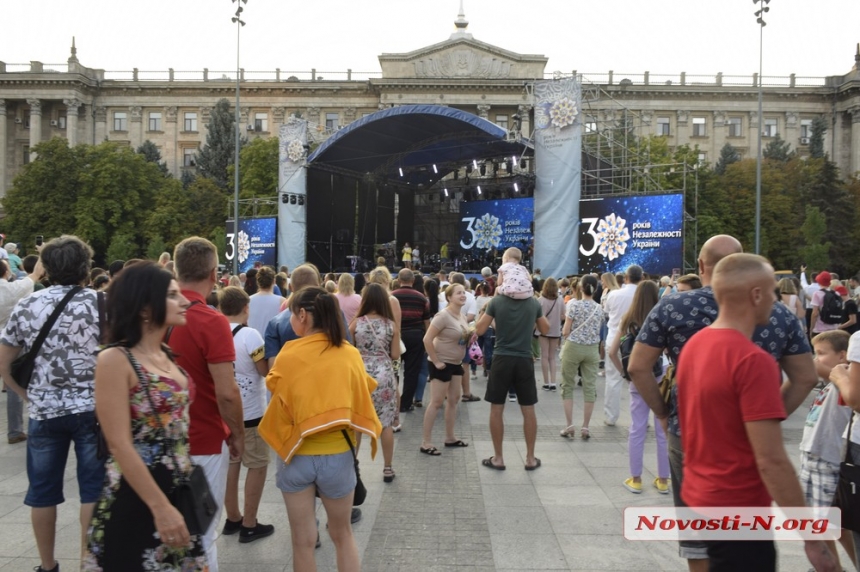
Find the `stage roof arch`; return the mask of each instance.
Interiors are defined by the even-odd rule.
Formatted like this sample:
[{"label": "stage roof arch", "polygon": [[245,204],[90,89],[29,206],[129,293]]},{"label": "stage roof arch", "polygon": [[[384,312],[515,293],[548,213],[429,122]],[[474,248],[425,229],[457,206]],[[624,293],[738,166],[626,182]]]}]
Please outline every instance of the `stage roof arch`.
[{"label": "stage roof arch", "polygon": [[308,158],[309,166],[362,178],[369,176],[392,183],[428,188],[454,170],[473,162],[532,154],[532,145],[527,139],[509,137],[508,131],[483,118],[458,109],[435,105],[405,105],[379,111],[357,120],[332,135]]}]

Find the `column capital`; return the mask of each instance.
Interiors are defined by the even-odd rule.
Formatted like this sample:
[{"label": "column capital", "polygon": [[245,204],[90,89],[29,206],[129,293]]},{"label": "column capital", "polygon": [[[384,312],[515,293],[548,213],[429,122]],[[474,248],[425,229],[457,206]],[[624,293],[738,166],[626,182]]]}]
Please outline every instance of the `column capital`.
[{"label": "column capital", "polygon": [[491,105],[481,104],[477,106],[478,114],[481,118],[488,119],[488,113],[491,108]]},{"label": "column capital", "polygon": [[79,108],[83,106],[82,102],[76,98],[71,98],[69,99],[64,99],[63,102],[67,108],[67,116],[77,115],[79,112]]},{"label": "column capital", "polygon": [[107,110],[105,106],[96,106],[94,110],[95,116],[95,121],[103,123],[107,121]]},{"label": "column capital", "polygon": [[799,117],[798,113],[794,112],[785,112],[786,123],[786,127],[796,127],[798,123]]},{"label": "column capital", "polygon": [[719,110],[714,111],[714,127],[723,127],[726,123],[726,115],[725,111]]},{"label": "column capital", "polygon": [[30,108],[30,116],[36,115],[40,116],[42,112],[41,105],[41,100],[34,98],[29,98],[26,100]]},{"label": "column capital", "polygon": [[273,117],[273,121],[276,123],[284,123],[286,112],[286,107],[276,107],[272,109]]},{"label": "column capital", "polygon": [[531,105],[527,104],[522,104],[517,106],[518,112],[521,116],[526,115],[531,111],[532,107]]},{"label": "column capital", "polygon": [[678,125],[686,125],[688,122],[689,113],[685,110],[676,110],[677,120]]},{"label": "column capital", "polygon": [[860,123],[860,106],[853,106],[846,110],[852,117],[852,124],[856,124]]},{"label": "column capital", "polygon": [[142,122],[142,106],[130,106],[129,109],[131,117],[131,122]]},{"label": "column capital", "polygon": [[169,106],[165,108],[165,116],[166,122],[170,122],[175,123],[177,122],[178,110],[177,106]]},{"label": "column capital", "polygon": [[758,127],[759,125],[759,119],[758,112],[756,111],[750,111],[749,114],[750,127]]}]

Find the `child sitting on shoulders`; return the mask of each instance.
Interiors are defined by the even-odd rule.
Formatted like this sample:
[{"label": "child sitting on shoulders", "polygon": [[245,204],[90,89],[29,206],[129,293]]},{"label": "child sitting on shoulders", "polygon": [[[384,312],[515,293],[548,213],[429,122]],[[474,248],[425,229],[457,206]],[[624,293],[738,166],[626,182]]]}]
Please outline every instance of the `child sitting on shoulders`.
[{"label": "child sitting on shoulders", "polygon": [[[803,435],[800,445],[801,457],[800,481],[809,507],[826,509],[831,507],[838,482],[840,463],[842,459],[842,436],[849,422],[852,413],[850,407],[839,404],[839,391],[829,381],[819,392],[812,404],[806,419]],[[847,363],[847,353],[850,336],[846,331],[832,330],[818,334],[812,339],[817,374],[826,381],[835,366]],[[845,531],[840,540],[848,555],[854,560],[854,546],[851,534]],[[828,546],[839,561],[835,542],[827,541]]]},{"label": "child sitting on shoulders", "polygon": [[496,289],[496,293],[516,299],[527,299],[534,296],[534,290],[528,270],[521,265],[522,253],[517,247],[507,248],[502,257],[503,264],[498,268],[498,283]]}]

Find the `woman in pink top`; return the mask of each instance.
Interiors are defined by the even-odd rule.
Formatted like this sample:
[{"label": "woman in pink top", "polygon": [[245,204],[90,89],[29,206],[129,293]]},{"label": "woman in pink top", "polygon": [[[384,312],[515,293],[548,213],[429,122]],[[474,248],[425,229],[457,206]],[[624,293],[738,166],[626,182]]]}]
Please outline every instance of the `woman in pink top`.
[{"label": "woman in pink top", "polygon": [[361,301],[361,296],[355,293],[354,288],[355,284],[353,276],[345,272],[339,276],[336,298],[337,297],[340,307],[344,314],[347,323],[351,323],[358,311]]}]

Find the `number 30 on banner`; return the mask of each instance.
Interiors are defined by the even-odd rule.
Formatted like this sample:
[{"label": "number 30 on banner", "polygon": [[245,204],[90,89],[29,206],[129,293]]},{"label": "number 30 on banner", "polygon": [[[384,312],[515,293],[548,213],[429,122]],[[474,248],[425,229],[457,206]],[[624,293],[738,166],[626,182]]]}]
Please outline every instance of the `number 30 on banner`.
[{"label": "number 30 on banner", "polygon": [[471,249],[475,243],[476,238],[475,233],[474,227],[475,217],[463,217],[460,221],[467,223],[466,231],[468,232],[471,237],[468,243],[461,240],[460,243],[461,248],[466,249]]},{"label": "number 30 on banner", "polygon": [[594,228],[598,225],[599,218],[594,218],[583,218],[581,222],[588,224],[588,228],[586,232],[592,237],[592,246],[587,249],[581,244],[579,248],[581,254],[585,256],[591,256],[598,250],[598,236]]},{"label": "number 30 on banner", "polygon": [[235,233],[226,233],[227,239],[227,251],[225,255],[226,260],[232,261],[235,255],[236,248],[235,245]]}]

